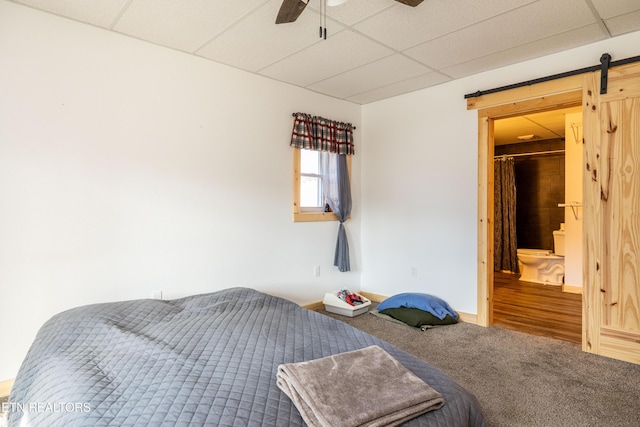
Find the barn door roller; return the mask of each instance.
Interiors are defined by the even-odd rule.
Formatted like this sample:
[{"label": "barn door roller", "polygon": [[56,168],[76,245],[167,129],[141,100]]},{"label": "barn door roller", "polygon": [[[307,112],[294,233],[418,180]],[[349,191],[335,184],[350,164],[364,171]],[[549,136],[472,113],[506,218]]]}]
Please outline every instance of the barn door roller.
[{"label": "barn door roller", "polygon": [[611,60],[611,54],[605,53],[600,57],[601,67],[601,75],[600,94],[607,94],[608,76],[608,71],[610,66]]}]

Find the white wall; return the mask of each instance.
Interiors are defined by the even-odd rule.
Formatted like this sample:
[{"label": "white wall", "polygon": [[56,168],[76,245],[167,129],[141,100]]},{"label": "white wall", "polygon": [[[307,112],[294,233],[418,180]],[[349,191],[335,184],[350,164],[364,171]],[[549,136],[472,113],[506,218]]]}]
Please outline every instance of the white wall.
[{"label": "white wall", "polygon": [[[421,292],[435,294],[450,302],[455,309],[476,314],[475,299],[476,270],[477,166],[477,120],[475,112],[467,112],[462,95],[452,91],[455,85],[448,84],[363,107],[363,139],[366,143],[363,162],[363,191],[362,290],[389,296],[401,292]],[[414,266],[418,273],[414,278]]]},{"label": "white wall", "polygon": [[[360,155],[353,158],[354,215],[347,226],[354,272],[340,274],[332,264],[338,223],[292,223],[292,158],[289,143],[293,112],[300,110],[356,124],[356,145],[360,138],[360,107],[153,45],[0,0],[0,289],[3,344],[0,353],[0,380],[13,378],[39,326],[56,312],[81,304],[149,297],[154,290],[162,290],[167,299],[234,286],[249,286],[302,303],[320,301],[325,292],[341,287],[360,288]],[[321,277],[314,278],[313,266],[321,265]]]},{"label": "white wall", "polygon": [[[477,112],[466,110],[465,94],[599,64],[599,57],[607,51],[615,60],[640,55],[640,31],[628,35],[473,76],[420,91],[363,106],[363,132],[364,150],[362,176],[362,268],[361,289],[383,295],[412,291],[436,294],[447,300],[455,309],[469,313],[477,313],[477,139]],[[413,266],[417,268],[417,277],[412,277]]]}]

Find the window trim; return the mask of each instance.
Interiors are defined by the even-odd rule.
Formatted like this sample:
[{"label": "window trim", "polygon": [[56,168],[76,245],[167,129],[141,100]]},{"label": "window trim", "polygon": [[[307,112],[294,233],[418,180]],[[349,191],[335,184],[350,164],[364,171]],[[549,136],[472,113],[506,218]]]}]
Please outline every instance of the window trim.
[{"label": "window trim", "polygon": [[[300,148],[292,147],[293,155],[293,222],[308,222],[331,221],[338,221],[338,218],[336,214],[332,212],[303,211],[300,206],[300,201],[301,163],[301,155]],[[347,154],[347,166],[350,183],[351,181],[351,156]]]}]

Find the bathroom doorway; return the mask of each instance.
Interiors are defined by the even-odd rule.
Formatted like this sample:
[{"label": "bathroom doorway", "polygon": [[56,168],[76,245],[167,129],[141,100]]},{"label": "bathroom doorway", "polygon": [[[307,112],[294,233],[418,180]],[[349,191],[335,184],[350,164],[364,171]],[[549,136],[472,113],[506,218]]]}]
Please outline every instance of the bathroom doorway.
[{"label": "bathroom doorway", "polygon": [[[532,255],[528,255],[526,271],[504,271],[497,263],[491,284],[493,293],[492,319],[494,325],[518,331],[577,343],[581,342],[582,323],[581,226],[582,175],[580,167],[582,156],[582,109],[580,105],[540,112],[527,113],[494,121],[494,157],[497,161],[512,158],[517,200],[513,228],[517,230],[517,252],[540,253],[539,259]],[[504,215],[494,214],[496,223]],[[499,241],[494,245],[498,253]],[[497,177],[494,185],[500,185]],[[497,191],[502,195],[509,192]],[[529,264],[532,257],[535,264]]]},{"label": "bathroom doorway", "polygon": [[[638,225],[637,211],[627,208],[640,198],[640,187],[635,180],[629,187],[626,171],[638,170],[640,162],[634,154],[639,142],[640,124],[636,119],[640,111],[640,65],[635,60],[609,68],[606,78],[600,71],[555,78],[530,85],[520,85],[514,88],[503,88],[493,93],[481,94],[467,98],[467,110],[477,110],[478,126],[478,212],[477,312],[476,323],[481,326],[492,326],[494,298],[492,284],[494,280],[493,261],[493,176],[494,124],[495,120],[531,113],[582,105],[584,130],[581,144],[585,153],[581,167],[583,179],[583,208],[582,307],[582,351],[640,364],[640,327],[634,314],[638,312],[636,303],[638,299],[637,263],[627,261],[640,252],[640,245],[627,230]],[[605,80],[608,86],[601,87]]]}]

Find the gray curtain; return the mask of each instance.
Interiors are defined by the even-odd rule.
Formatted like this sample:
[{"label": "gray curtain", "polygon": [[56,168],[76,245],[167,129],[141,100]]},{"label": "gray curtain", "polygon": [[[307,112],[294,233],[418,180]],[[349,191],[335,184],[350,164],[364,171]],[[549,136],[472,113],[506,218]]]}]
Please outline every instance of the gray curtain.
[{"label": "gray curtain", "polygon": [[494,160],[494,271],[508,270],[518,274],[516,223],[516,190],[514,166],[514,161],[513,157],[502,157]]},{"label": "gray curtain", "polygon": [[329,170],[335,168],[335,173],[329,173],[323,175],[324,182],[323,187],[325,191],[325,198],[330,207],[338,218],[340,222],[334,258],[334,264],[341,272],[350,271],[349,247],[344,223],[351,213],[352,205],[349,176],[348,172],[346,155],[342,154],[328,154],[326,158],[332,165],[327,168]]}]

